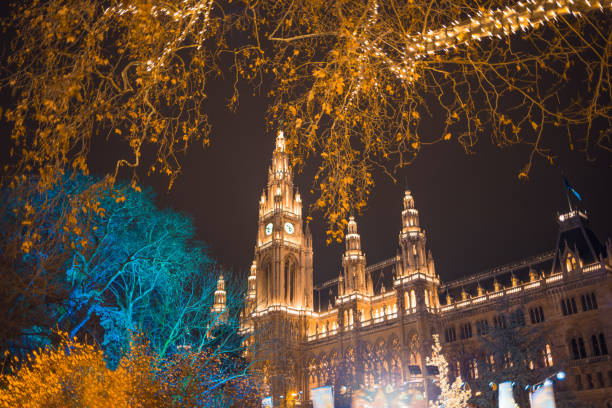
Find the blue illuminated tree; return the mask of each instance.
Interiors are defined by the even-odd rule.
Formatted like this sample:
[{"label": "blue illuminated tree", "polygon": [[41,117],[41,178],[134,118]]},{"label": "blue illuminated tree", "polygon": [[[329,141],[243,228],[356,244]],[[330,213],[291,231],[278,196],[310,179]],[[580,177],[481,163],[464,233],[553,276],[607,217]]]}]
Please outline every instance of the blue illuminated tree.
[{"label": "blue illuminated tree", "polygon": [[[72,336],[92,338],[104,347],[109,362],[114,364],[129,346],[133,333],[143,333],[156,353],[162,358],[175,352],[180,344],[195,350],[214,348],[213,354],[240,353],[240,339],[236,334],[239,324],[238,315],[242,304],[241,287],[227,286],[227,307],[223,321],[223,341],[212,335],[210,329],[218,326],[218,316],[211,312],[218,271],[204,244],[196,240],[194,227],[190,218],[169,209],[160,209],[155,205],[153,192],[149,189],[142,191],[136,186],[117,184],[96,192],[95,201],[83,207],[79,214],[64,214],[62,209],[75,207],[67,205],[88,192],[89,187],[100,185],[95,178],[78,175],[64,180],[57,190],[40,193],[40,208],[32,208],[35,214],[45,213],[45,222],[49,224],[48,236],[56,235],[46,247],[36,246],[36,252],[12,251],[13,276],[27,276],[33,271],[47,279],[34,282],[33,294],[46,290],[43,303],[36,306],[38,317],[14,313],[21,321],[13,336],[13,343],[23,342],[34,331],[47,334],[57,325]],[[13,191],[2,191],[10,207],[20,205]],[[23,311],[41,300],[34,296],[30,299],[16,299],[15,303],[21,302]],[[2,212],[2,226],[9,226],[14,220],[10,209]],[[23,242],[23,231],[14,229],[12,240],[17,243]],[[38,265],[51,258],[57,258],[53,268]],[[45,205],[52,195],[54,200],[52,208]],[[7,303],[2,305],[8,310],[15,305]],[[21,293],[29,293],[25,284]]]}]

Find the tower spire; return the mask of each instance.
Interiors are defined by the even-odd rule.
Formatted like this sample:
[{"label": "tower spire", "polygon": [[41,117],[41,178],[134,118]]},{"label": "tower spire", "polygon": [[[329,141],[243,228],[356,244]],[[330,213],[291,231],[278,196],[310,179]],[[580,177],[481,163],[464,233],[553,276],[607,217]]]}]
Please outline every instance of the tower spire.
[{"label": "tower spire", "polygon": [[286,148],[286,140],[281,130],[276,135],[275,145],[272,156],[272,161],[268,171],[268,183],[262,194],[260,202],[258,239],[255,251],[256,271],[256,288],[256,309],[261,312],[272,306],[281,306],[307,309],[312,308],[312,244],[310,236],[303,228],[301,196],[293,184],[291,166]]},{"label": "tower spire", "polygon": [[431,275],[435,275],[433,268],[433,263],[431,260],[431,253],[426,250],[426,234],[424,229],[420,226],[419,213],[415,205],[414,199],[410,190],[404,190],[402,217],[402,229],[399,235],[399,242],[401,250],[402,266],[401,275],[408,275],[414,272],[424,272]]},{"label": "tower spire", "polygon": [[370,293],[367,283],[365,269],[366,260],[361,248],[361,240],[359,235],[355,218],[351,215],[347,227],[347,233],[345,239],[345,250],[342,261],[344,272],[344,280],[345,294],[349,294],[353,292]]},{"label": "tower spire", "polygon": [[225,322],[227,318],[226,313],[226,297],[225,284],[223,274],[220,274],[217,283],[217,288],[214,294],[214,303],[211,309],[211,313],[218,316],[212,326],[217,326],[220,322]]}]

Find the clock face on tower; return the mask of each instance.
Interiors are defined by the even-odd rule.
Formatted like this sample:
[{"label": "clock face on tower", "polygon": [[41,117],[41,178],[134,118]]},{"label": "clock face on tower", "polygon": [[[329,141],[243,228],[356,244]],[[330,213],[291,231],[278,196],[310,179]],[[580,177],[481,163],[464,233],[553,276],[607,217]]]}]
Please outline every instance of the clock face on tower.
[{"label": "clock face on tower", "polygon": [[268,223],[265,227],[265,233],[266,235],[270,235],[272,233],[273,229],[273,225],[272,223]]},{"label": "clock face on tower", "polygon": [[284,225],[285,231],[289,234],[293,234],[294,232],[294,227],[292,223],[288,222],[287,221]]}]

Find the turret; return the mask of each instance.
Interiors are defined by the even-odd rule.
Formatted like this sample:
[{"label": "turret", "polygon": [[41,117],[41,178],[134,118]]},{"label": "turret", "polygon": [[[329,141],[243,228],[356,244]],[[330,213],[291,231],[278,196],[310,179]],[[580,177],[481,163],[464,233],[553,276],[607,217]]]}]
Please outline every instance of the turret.
[{"label": "turret", "polygon": [[365,270],[366,262],[365,256],[361,249],[361,241],[357,229],[357,224],[354,217],[350,216],[345,239],[345,251],[343,255],[342,262],[344,270],[344,294],[350,294],[354,292],[369,294],[368,287]]},{"label": "turret", "polygon": [[436,274],[433,257],[426,247],[426,234],[424,229],[420,226],[419,213],[415,206],[414,198],[409,190],[405,190],[403,199],[402,222],[402,228],[399,234],[400,258],[396,271],[397,276],[395,280],[396,287],[401,287],[405,295],[404,307],[412,312],[416,311],[433,310],[439,306],[438,291],[439,280]]},{"label": "turret", "polygon": [[225,284],[224,279],[222,273],[218,278],[216,291],[214,293],[214,303],[211,309],[211,313],[220,316],[217,318],[217,322],[222,322],[226,321],[227,317],[225,313],[226,309],[226,297]]},{"label": "turret", "polygon": [[399,277],[409,275],[416,272],[424,273],[431,276],[435,276],[435,269],[431,252],[426,250],[426,234],[424,229],[420,227],[419,213],[415,206],[414,199],[410,191],[405,189],[403,201],[402,222],[402,229],[399,235],[399,242],[401,254],[401,267],[398,273]]},{"label": "turret", "polygon": [[256,286],[257,266],[257,262],[254,260],[252,263],[250,270],[250,274],[248,278],[248,296],[249,300],[251,299],[255,299],[256,293]]}]

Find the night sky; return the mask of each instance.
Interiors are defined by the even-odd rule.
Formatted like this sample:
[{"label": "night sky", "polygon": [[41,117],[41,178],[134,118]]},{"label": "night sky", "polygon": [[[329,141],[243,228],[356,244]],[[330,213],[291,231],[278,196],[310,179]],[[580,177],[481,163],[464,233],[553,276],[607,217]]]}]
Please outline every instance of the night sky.
[{"label": "night sky", "polygon": [[[437,270],[443,282],[553,249],[557,236],[556,213],[567,210],[567,201],[561,175],[562,168],[573,187],[583,196],[582,207],[588,212],[595,232],[602,241],[612,235],[612,169],[605,155],[591,163],[580,153],[567,151],[567,138],[550,134],[549,139],[559,154],[559,165],[551,166],[542,160],[537,160],[528,182],[518,181],[517,174],[529,155],[525,146],[500,149],[492,146],[486,138],[481,141],[477,154],[467,156],[456,141],[435,145],[424,150],[412,166],[406,168],[396,177],[402,181],[395,185],[387,176],[380,174],[367,209],[357,220],[368,265],[395,255],[400,227],[403,191],[406,183],[413,193],[421,216],[421,225],[427,229],[428,244],[434,256]],[[195,145],[182,160],[183,172],[170,192],[166,193],[167,181],[142,177],[143,184],[153,185],[159,193],[161,203],[193,215],[200,239],[210,244],[211,252],[220,264],[238,271],[247,271],[253,258],[258,216],[258,199],[267,182],[267,169],[270,164],[276,133],[266,130],[265,117],[266,98],[243,92],[238,113],[231,113],[224,107],[233,82],[220,80],[214,83],[210,93],[209,110],[213,130],[211,147],[207,150]],[[341,255],[345,244],[325,245],[325,226],[320,214],[315,213],[311,227],[314,241],[314,282],[319,283],[337,276],[341,268]],[[306,205],[313,201],[309,192],[312,181],[312,169],[308,168],[295,178]],[[92,157],[93,167],[109,163],[104,147],[100,146]]]},{"label": "night sky", "polygon": [[[559,159],[553,167],[537,158],[528,182],[518,181],[517,174],[528,158],[529,151],[524,147],[496,148],[485,138],[478,144],[476,155],[467,155],[455,140],[424,149],[413,165],[402,170],[397,177],[401,182],[395,184],[386,176],[379,174],[368,206],[357,220],[368,265],[395,255],[398,246],[403,190],[407,184],[413,193],[435,262],[438,273],[444,281],[475,273],[551,249],[555,245],[557,232],[556,213],[567,210],[567,202],[561,176],[562,169],[572,185],[583,197],[582,208],[588,212],[594,231],[602,241],[612,235],[612,170],[610,156],[601,155],[594,161],[587,161],[583,153],[567,151],[567,137],[562,129],[560,134],[549,133],[547,137]],[[243,89],[237,114],[229,112],[225,106],[233,85],[231,74],[227,79],[214,81],[209,89],[208,110],[212,127],[212,147],[204,149],[196,144],[182,160],[182,173],[171,191],[167,192],[167,180],[140,175],[141,184],[152,186],[158,193],[160,203],[193,216],[199,238],[210,246],[211,254],[222,265],[237,271],[247,272],[253,258],[258,214],[258,200],[266,182],[276,131],[266,129],[265,114],[267,99]],[[344,244],[325,245],[325,226],[320,214],[315,213],[311,226],[314,244],[314,282],[319,283],[339,275]],[[93,171],[99,173],[113,169],[117,148],[103,141],[94,140],[90,162]],[[313,197],[309,193],[312,180],[312,169],[308,168],[295,178],[307,208]],[[6,123],[2,122],[0,161],[6,161],[9,139]],[[5,107],[11,102],[7,92],[0,96]],[[435,122],[436,118],[428,118],[424,122]]]}]

